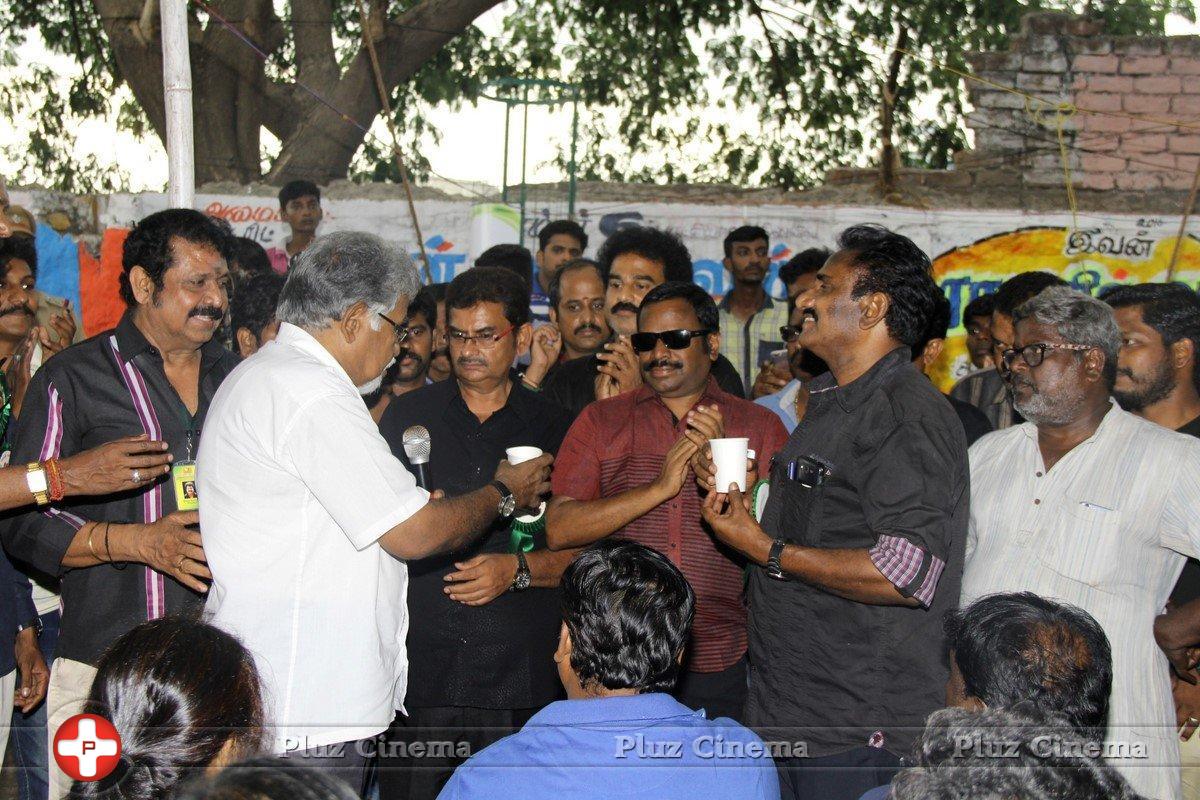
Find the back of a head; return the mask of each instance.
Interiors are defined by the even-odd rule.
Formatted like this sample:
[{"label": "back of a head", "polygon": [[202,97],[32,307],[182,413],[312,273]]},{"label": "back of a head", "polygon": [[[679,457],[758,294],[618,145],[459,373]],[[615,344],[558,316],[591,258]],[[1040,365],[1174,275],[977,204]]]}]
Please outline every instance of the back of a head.
[{"label": "back of a head", "polygon": [[482,302],[493,302],[501,305],[505,317],[511,326],[520,326],[530,321],[530,306],[529,287],[512,271],[498,266],[477,266],[457,275],[447,288],[445,300],[448,320],[450,309],[468,309]]},{"label": "back of a head", "polygon": [[182,781],[209,766],[231,741],[234,757],[255,755],[261,747],[265,725],[260,682],[252,657],[236,638],[210,625],[173,616],[141,624],[118,639],[101,657],[84,712],[100,715],[111,721],[122,738],[121,762],[111,775],[98,782],[75,782],[70,795],[78,800],[101,798],[116,800],[162,800]]},{"label": "back of a head", "polygon": [[533,256],[527,248],[517,244],[498,244],[489,248],[479,255],[475,262],[475,267],[498,267],[511,271],[523,280],[528,288],[532,286],[533,272]]},{"label": "back of a head", "polygon": [[243,272],[253,274],[274,274],[267,251],[258,243],[246,237],[233,237],[233,259]]},{"label": "back of a head", "polygon": [[546,224],[538,231],[539,251],[544,251],[554,236],[559,235],[567,235],[577,240],[581,250],[586,250],[588,242],[588,236],[580,224],[571,220],[555,220]]},{"label": "back of a head", "polygon": [[952,613],[946,620],[946,639],[968,694],[994,709],[1019,707],[1038,716],[1060,714],[1083,735],[1100,741],[1106,730],[1113,666],[1109,641],[1100,625],[1085,611],[1026,592],[986,596]]},{"label": "back of a head", "polygon": [[285,761],[273,756],[253,759],[226,767],[215,775],[199,777],[189,782],[174,796],[174,800],[358,800],[358,795],[349,785],[326,770],[311,768],[298,761]]},{"label": "back of a head", "polygon": [[1064,287],[1070,285],[1059,276],[1043,271],[1032,271],[1017,274],[1003,282],[997,289],[993,297],[993,312],[1012,317],[1016,308],[1037,295],[1047,288],[1057,286]]},{"label": "back of a head", "polygon": [[786,285],[790,284],[803,275],[817,273],[829,258],[832,252],[826,248],[813,247],[799,252],[779,268],[779,279]]},{"label": "back of a head", "polygon": [[636,225],[621,228],[606,239],[597,253],[597,258],[606,282],[614,260],[621,255],[633,253],[647,260],[661,264],[663,268],[665,281],[693,281],[693,267],[690,253],[678,235],[671,231]]},{"label": "back of a head", "polygon": [[266,326],[275,316],[281,290],[285,282],[284,276],[271,272],[252,275],[239,284],[230,302],[230,314],[232,329],[235,333],[240,329],[245,328],[257,338]]},{"label": "back of a head", "polygon": [[932,713],[916,746],[915,765],[902,770],[892,781],[892,800],[1099,800],[1138,800],[1138,796],[1112,765],[1094,754],[1097,744],[1082,737],[1063,718],[1036,718],[1006,709],[969,710],[949,707]]},{"label": "back of a head", "polygon": [[931,281],[930,291],[932,307],[925,330],[920,339],[911,346],[913,358],[916,358],[922,354],[930,341],[938,339],[944,340],[948,334],[951,316],[951,304],[941,289]]},{"label": "back of a head", "polygon": [[301,253],[288,273],[280,297],[277,318],[309,330],[324,329],[357,302],[363,302],[372,313],[389,313],[401,296],[412,298],[421,286],[417,271],[410,255],[372,234],[357,232],[336,232],[319,237]]},{"label": "back of a head", "polygon": [[696,595],[678,568],[658,552],[640,544],[617,538],[606,538],[582,551],[565,570],[561,584],[561,608],[573,648],[569,661],[583,688],[634,689],[644,693],[671,691],[679,672],[679,658],[690,634]]},{"label": "back of a head", "polygon": [[889,296],[889,306],[886,315],[887,330],[893,339],[911,348],[924,336],[933,307],[933,290],[938,289],[932,278],[932,267],[928,256],[908,238],[879,225],[861,224],[845,229],[838,237],[838,249],[848,255],[857,275],[851,295],[855,299],[877,292]]}]

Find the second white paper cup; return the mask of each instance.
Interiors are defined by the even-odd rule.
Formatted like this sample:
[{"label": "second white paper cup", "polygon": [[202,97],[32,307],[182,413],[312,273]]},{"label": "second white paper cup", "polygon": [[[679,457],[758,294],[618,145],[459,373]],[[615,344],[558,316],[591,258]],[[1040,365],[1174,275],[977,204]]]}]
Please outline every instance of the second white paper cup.
[{"label": "second white paper cup", "polygon": [[710,440],[712,455],[716,470],[716,491],[720,493],[728,493],[730,485],[736,483],[742,491],[746,491],[745,483],[748,464],[748,438],[723,438]]}]

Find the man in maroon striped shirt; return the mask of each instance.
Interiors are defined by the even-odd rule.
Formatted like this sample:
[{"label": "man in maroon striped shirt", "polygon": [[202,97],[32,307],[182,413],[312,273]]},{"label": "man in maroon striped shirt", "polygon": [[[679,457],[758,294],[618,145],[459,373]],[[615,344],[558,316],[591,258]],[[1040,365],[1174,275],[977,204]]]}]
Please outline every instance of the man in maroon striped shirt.
[{"label": "man in maroon striped shirt", "polygon": [[640,388],[588,405],[571,428],[560,449],[552,480],[553,494],[547,517],[547,541],[551,548],[579,547],[615,533],[659,550],[681,570],[697,594],[695,623],[676,697],[691,708],[704,708],[709,716],[739,719],[746,692],[747,613],[743,595],[743,560],[717,543],[703,526],[700,515],[701,498],[695,480],[689,477],[689,460],[709,437],[747,437],[757,457],[760,475],[788,437],[782,423],[770,410],[723,392],[709,374],[719,346],[718,313],[713,298],[693,283],[668,281],[647,294],[638,312],[638,333],[631,338],[645,380]]}]

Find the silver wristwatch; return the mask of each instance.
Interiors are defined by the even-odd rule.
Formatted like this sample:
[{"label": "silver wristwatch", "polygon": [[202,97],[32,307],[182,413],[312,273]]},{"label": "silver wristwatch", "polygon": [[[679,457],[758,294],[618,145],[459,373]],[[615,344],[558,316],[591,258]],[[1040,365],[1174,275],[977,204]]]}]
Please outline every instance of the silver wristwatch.
[{"label": "silver wristwatch", "polygon": [[490,485],[496,488],[501,493],[501,499],[498,505],[498,515],[502,518],[507,518],[512,516],[516,509],[516,500],[510,489],[499,480],[493,480]]},{"label": "silver wristwatch", "polygon": [[518,550],[516,554],[518,561],[518,567],[516,573],[510,586],[510,591],[518,592],[529,588],[531,584],[531,575],[525,555],[523,551]]}]

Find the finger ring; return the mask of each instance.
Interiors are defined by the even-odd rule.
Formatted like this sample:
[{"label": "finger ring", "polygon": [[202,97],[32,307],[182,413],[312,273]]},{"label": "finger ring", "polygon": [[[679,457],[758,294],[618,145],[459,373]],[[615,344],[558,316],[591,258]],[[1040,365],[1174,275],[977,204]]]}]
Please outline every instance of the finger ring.
[{"label": "finger ring", "polygon": [[133,483],[140,483],[142,479],[141,477],[140,470],[136,469],[133,469],[131,478]]},{"label": "finger ring", "polygon": [[183,563],[186,559],[186,556],[181,556],[176,564],[176,570],[182,570]]},{"label": "finger ring", "polygon": [[1200,720],[1194,717],[1189,717],[1187,721],[1191,725],[1196,726],[1200,726]]}]

